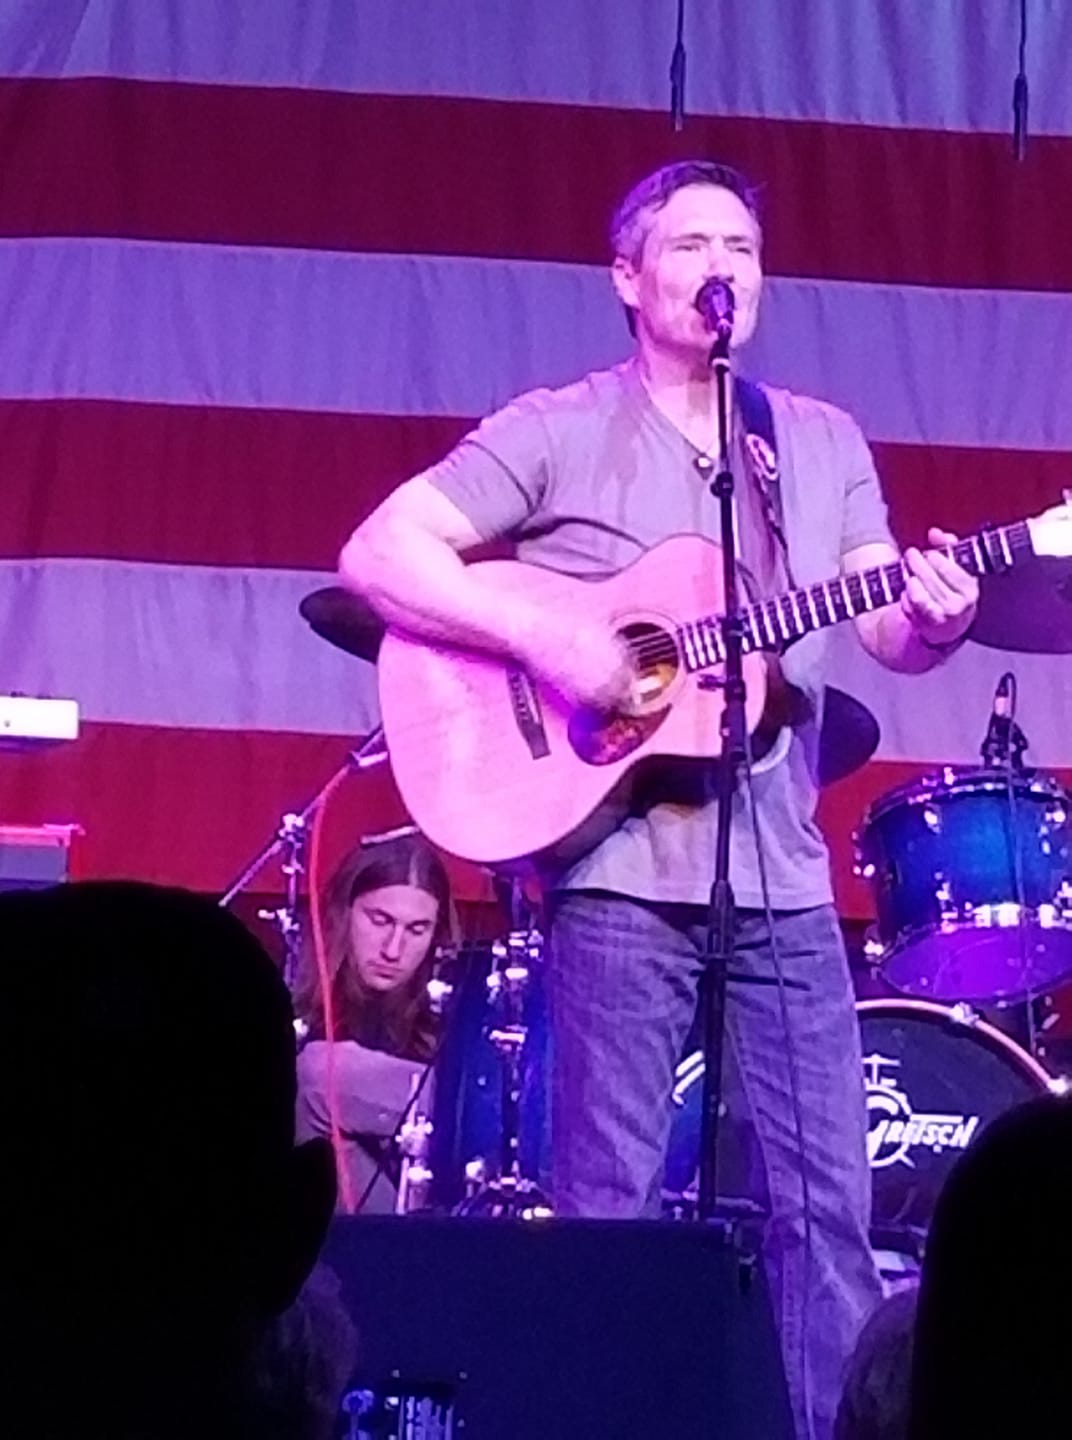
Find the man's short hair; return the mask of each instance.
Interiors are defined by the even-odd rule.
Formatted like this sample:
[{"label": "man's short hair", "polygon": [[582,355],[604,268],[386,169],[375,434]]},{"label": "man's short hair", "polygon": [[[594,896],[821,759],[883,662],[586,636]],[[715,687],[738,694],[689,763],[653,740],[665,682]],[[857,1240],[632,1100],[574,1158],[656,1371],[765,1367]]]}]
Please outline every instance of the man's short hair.
[{"label": "man's short hair", "polygon": [[638,261],[655,216],[678,190],[695,185],[706,185],[728,190],[739,198],[760,225],[759,193],[740,172],[725,164],[710,161],[688,160],[666,165],[644,178],[630,190],[617,207],[610,225],[610,241],[613,256],[625,258],[634,264]]}]

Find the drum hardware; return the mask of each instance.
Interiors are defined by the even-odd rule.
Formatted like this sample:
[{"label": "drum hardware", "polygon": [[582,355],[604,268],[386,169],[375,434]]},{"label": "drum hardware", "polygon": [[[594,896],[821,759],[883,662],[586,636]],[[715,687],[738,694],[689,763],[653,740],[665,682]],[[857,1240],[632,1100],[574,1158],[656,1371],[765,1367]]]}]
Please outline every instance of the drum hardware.
[{"label": "drum hardware", "polygon": [[277,834],[281,859],[279,868],[285,883],[285,900],[282,906],[258,909],[257,917],[273,925],[282,939],[284,951],[284,977],[289,989],[294,985],[301,943],[301,923],[298,913],[298,903],[302,877],[304,873],[305,819],[301,814],[289,812],[282,816]]},{"label": "drum hardware", "polygon": [[466,1163],[464,1171],[466,1201],[475,1200],[487,1183],[488,1171],[485,1159],[480,1155]]},{"label": "drum hardware", "polygon": [[281,855],[281,870],[285,880],[284,903],[279,907],[258,910],[258,918],[270,922],[282,937],[284,949],[283,975],[289,989],[294,987],[300,954],[302,928],[299,913],[299,903],[302,877],[305,873],[307,837],[310,823],[324,800],[346,774],[371,768],[385,761],[387,756],[382,729],[377,729],[361,746],[350,752],[343,764],[299,812],[285,812],[273,837],[224,892],[217,904],[226,909],[274,857]]},{"label": "drum hardware", "polygon": [[[409,1099],[401,1122],[394,1137],[402,1158],[395,1208],[395,1214],[411,1214],[430,1208],[434,1172],[431,1165],[431,1139],[434,1132],[433,1120],[427,1109],[427,1084],[430,1072],[427,1067],[421,1074],[413,1077]],[[435,972],[425,986],[432,1014],[441,1021],[455,987]],[[444,959],[444,952],[439,952],[438,961]]]},{"label": "drum hardware", "polygon": [[[1028,914],[1025,890],[1023,832],[1019,817],[1016,778],[1026,773],[1023,758],[1029,744],[1016,719],[1018,686],[1015,674],[1008,670],[1000,678],[995,690],[990,718],[980,752],[984,765],[1001,771],[1004,778],[1008,800],[1009,836],[1012,864],[1013,902],[984,907],[985,915],[973,914],[973,921],[1016,927],[1021,974],[1027,976],[1030,966],[1028,943]],[[1021,1029],[1029,1053],[1038,1059],[1040,1029],[1036,998],[1029,993],[1014,1016],[1003,1017],[1008,1032],[1017,1035]],[[1061,917],[1056,906],[1044,902],[1038,906],[1038,923],[1044,928],[1055,924]],[[1066,817],[1058,805],[1046,818],[1049,824],[1062,824]],[[1069,888],[1067,879],[1059,888],[1056,899],[1059,903]]]},{"label": "drum hardware", "polygon": [[[433,1129],[432,1121],[422,1110],[418,1111],[401,1125],[396,1137],[402,1156],[401,1170],[395,1208],[396,1214],[408,1214],[427,1209],[434,1175],[429,1163],[430,1140]],[[415,1079],[409,1105],[416,1103],[420,1080]]]},{"label": "drum hardware", "polygon": [[[488,1211],[486,1196],[494,1181],[489,1182],[487,1161],[480,1155],[465,1164],[465,1200],[456,1213],[466,1215]],[[496,1200],[491,1204],[490,1213],[496,1216],[508,1215],[527,1220],[550,1218],[553,1213],[548,1201],[531,1181],[522,1179],[516,1192],[520,1198],[517,1205],[511,1212],[501,1208]]]},{"label": "drum hardware", "polygon": [[496,941],[492,947],[493,967],[485,982],[493,1013],[499,1013],[485,1032],[499,1059],[501,1101],[498,1170],[490,1175],[485,1157],[475,1157],[465,1165],[466,1197],[457,1210],[464,1215],[482,1213],[519,1218],[540,1218],[551,1215],[550,1203],[536,1182],[523,1174],[520,1152],[522,1078],[522,1057],[528,1036],[524,1007],[531,979],[531,969],[542,957],[542,936],[537,929],[511,931],[505,941]]},{"label": "drum hardware", "polygon": [[[946,932],[953,931],[962,918],[953,902],[951,890],[945,875],[937,874],[936,878],[939,882],[935,892],[935,897],[939,908],[941,929]],[[967,913],[973,916],[975,912],[968,907]]]},{"label": "drum hardware", "polygon": [[433,1013],[438,1017],[442,1016],[454,991],[454,986],[436,973],[428,981],[426,990]]}]

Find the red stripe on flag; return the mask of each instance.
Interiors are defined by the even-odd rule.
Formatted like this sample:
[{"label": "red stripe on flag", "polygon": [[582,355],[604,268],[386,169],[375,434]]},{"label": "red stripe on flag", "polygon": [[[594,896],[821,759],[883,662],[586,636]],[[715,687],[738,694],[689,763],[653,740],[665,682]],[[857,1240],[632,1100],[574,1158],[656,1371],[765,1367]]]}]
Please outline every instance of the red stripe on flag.
[{"label": "red stripe on flag", "polygon": [[[0,772],[0,813],[8,824],[79,822],[87,833],[78,850],[80,877],[131,877],[221,892],[272,837],[284,812],[300,808],[342,764],[355,738],[285,733],[169,729],[113,724],[86,724],[78,741],[43,753],[5,756]],[[939,768],[938,760],[930,765],[877,761],[823,793],[819,815],[831,846],[838,908],[845,917],[869,917],[874,910],[868,885],[852,875],[853,838],[872,802],[898,785]],[[350,779],[332,800],[326,842],[328,862],[358,837],[403,823],[407,818],[386,766]],[[487,899],[487,878],[474,867],[454,862],[451,867],[461,899]],[[270,866],[254,887],[260,891],[279,889],[278,870]],[[1066,786],[1072,786],[1072,768],[1054,772]],[[153,809],[146,813],[144,796],[153,796]]]},{"label": "red stripe on flag", "polygon": [[966,535],[988,524],[1004,524],[1038,514],[1061,501],[1063,488],[1072,486],[1072,455],[1061,452],[995,450],[969,447],[875,444],[873,450],[889,505],[894,532],[903,544],[924,542],[929,527],[935,525]]},{"label": "red stripe on flag", "polygon": [[1072,192],[1072,138],[1034,136],[1026,165],[1016,165],[1007,136],[733,117],[691,117],[676,135],[662,113],[530,103],[96,79],[0,81],[0,134],[6,182],[0,191],[0,235],[98,235],[385,252],[476,255],[601,263],[607,258],[606,219],[626,188],[657,165],[686,156],[717,157],[738,165],[763,185],[768,234],[767,267],[770,273],[879,281],[1052,290],[1072,290],[1072,254],[1057,196]]},{"label": "red stripe on flag", "polygon": [[469,423],[436,417],[409,418],[64,400],[0,402],[0,453],[4,458],[4,502],[0,509],[0,555],[90,557],[181,563],[333,569],[339,547],[354,526],[400,481],[442,457]]},{"label": "red stripe on flag", "polygon": [[[161,562],[320,569],[333,567],[341,540],[396,484],[442,457],[473,422],[463,418],[381,416],[64,400],[0,402],[0,452],[3,456],[4,505],[0,508],[0,555],[110,558]],[[1067,454],[879,444],[875,449],[896,532],[906,542],[923,540],[930,524],[968,533],[989,521],[1005,522],[1047,509],[1072,481],[1072,457]]]},{"label": "red stripe on flag", "polygon": [[[79,823],[86,831],[76,850],[78,878],[134,878],[221,893],[274,836],[284,813],[302,808],[345,760],[357,737],[280,733],[158,728],[115,724],[86,724],[78,741],[36,754],[4,756],[0,774],[0,812],[6,824]],[[325,823],[325,865],[361,837],[406,823],[406,815],[386,765],[354,775],[331,799]],[[450,862],[457,895],[464,900],[488,899],[491,893],[486,877],[476,867]],[[278,865],[268,865],[251,888],[261,892],[282,889]],[[145,797],[152,796],[152,810],[146,811]]]}]

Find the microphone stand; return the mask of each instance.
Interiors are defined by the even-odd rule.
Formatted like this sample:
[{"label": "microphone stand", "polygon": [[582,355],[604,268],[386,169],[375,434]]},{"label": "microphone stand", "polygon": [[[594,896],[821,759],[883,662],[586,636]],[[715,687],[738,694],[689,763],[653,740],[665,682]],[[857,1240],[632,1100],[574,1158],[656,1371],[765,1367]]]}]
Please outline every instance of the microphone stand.
[{"label": "microphone stand", "polygon": [[984,767],[1024,773],[1023,755],[1029,744],[1015,719],[1016,695],[1016,675],[1010,671],[1002,675],[995,694],[992,712],[980,753]]},{"label": "microphone stand", "polygon": [[715,867],[708,908],[704,969],[701,987],[705,1065],[703,1081],[698,1216],[701,1221],[715,1218],[718,1167],[717,1150],[721,1106],[726,994],[735,943],[735,901],[729,874],[732,810],[739,774],[747,759],[746,692],[742,663],[744,620],[739,601],[734,510],[734,481],[730,462],[729,345],[731,326],[721,326],[709,357],[716,388],[718,444],[718,470],[708,489],[719,503],[725,614],[723,629],[725,651],[724,704],[720,725],[722,747],[718,773]]}]

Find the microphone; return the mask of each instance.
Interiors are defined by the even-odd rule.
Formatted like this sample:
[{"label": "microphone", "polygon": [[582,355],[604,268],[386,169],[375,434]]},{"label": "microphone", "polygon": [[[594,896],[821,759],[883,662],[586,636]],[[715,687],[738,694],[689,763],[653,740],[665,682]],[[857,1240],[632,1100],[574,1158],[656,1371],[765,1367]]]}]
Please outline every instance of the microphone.
[{"label": "microphone", "polygon": [[1000,678],[996,688],[993,702],[992,715],[993,719],[1005,720],[1011,717],[1011,708],[1010,704],[1014,680],[1013,672],[1005,672]]},{"label": "microphone", "polygon": [[1013,717],[1015,677],[1012,672],[1005,672],[999,679],[994,695],[991,714],[981,753],[985,765],[991,766],[1008,761]]},{"label": "microphone", "polygon": [[693,302],[695,308],[703,318],[706,325],[718,341],[728,342],[733,330],[735,302],[733,289],[727,281],[712,276],[702,284]]}]

